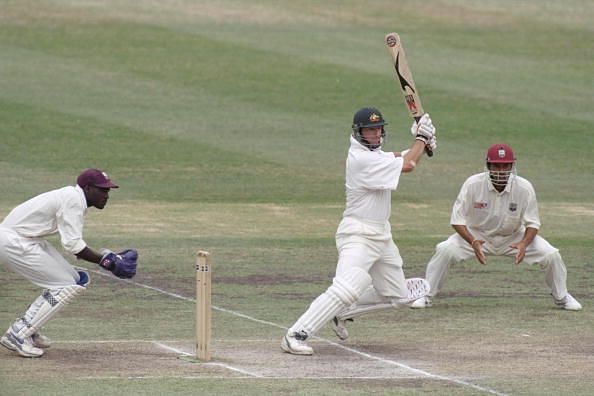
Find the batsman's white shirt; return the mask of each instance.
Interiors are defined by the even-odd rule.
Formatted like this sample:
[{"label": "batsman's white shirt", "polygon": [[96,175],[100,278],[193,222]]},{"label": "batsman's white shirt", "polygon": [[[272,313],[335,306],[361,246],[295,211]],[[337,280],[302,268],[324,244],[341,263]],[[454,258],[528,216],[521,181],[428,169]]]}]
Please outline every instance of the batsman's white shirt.
[{"label": "batsman's white shirt", "polygon": [[381,225],[379,231],[385,233],[385,226],[389,227],[389,219],[391,211],[391,191],[397,188],[404,160],[400,157],[395,157],[393,153],[388,153],[381,150],[370,151],[351,136],[350,141],[350,147],[346,164],[346,206],[343,215],[343,221],[349,223],[349,219],[359,220],[374,226]]},{"label": "batsman's white shirt", "polygon": [[351,136],[346,168],[346,205],[342,220],[337,229],[336,242],[339,253],[339,259],[336,272],[338,277],[353,267],[361,268],[371,276],[374,289],[374,296],[366,299],[365,303],[373,303],[381,301],[368,301],[381,297],[406,297],[405,279],[402,269],[402,259],[396,246],[393,242],[389,220],[391,212],[391,192],[397,188],[403,165],[403,158],[394,156],[392,152],[384,152],[379,149],[372,151],[361,144]]},{"label": "batsman's white shirt", "polygon": [[465,225],[475,238],[481,238],[489,242],[495,247],[507,246],[511,240],[519,235],[523,236],[526,227],[539,229],[541,225],[535,191],[529,181],[516,175],[511,175],[505,189],[500,194],[491,184],[488,171],[470,176],[462,186],[452,210],[450,224],[455,225]]},{"label": "batsman's white shirt", "polygon": [[79,279],[78,273],[56,250],[51,244],[42,238],[59,232],[61,243],[65,250],[73,254],[79,253],[87,246],[83,238],[84,215],[87,209],[86,199],[83,190],[78,186],[68,186],[41,194],[21,204],[12,210],[0,225],[0,260],[4,261],[9,267],[41,287],[49,288],[64,287],[76,283]]}]

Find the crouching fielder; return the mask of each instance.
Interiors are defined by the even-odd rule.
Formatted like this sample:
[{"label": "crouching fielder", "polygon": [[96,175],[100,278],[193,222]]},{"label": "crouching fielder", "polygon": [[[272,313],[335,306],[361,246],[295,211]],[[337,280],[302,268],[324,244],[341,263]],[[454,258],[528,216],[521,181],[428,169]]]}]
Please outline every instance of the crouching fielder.
[{"label": "crouching fielder", "polygon": [[363,108],[355,113],[352,128],[352,133],[346,166],[346,207],[336,235],[336,243],[339,255],[336,273],[331,286],[311,303],[308,309],[287,332],[281,343],[281,349],[288,353],[300,355],[313,355],[313,350],[305,341],[312,336],[324,325],[332,319],[333,329],[339,338],[345,339],[349,336],[344,321],[361,314],[410,303],[428,293],[428,283],[421,279],[405,279],[402,267],[402,260],[397,247],[393,241],[389,221],[391,209],[391,191],[397,189],[400,173],[412,172],[421,157],[426,145],[436,148],[435,129],[427,113],[412,129],[415,140],[410,149],[402,153],[385,152],[380,149],[386,134],[384,127],[386,123],[376,108]]},{"label": "crouching fielder", "polygon": [[95,263],[121,278],[132,278],[136,272],[137,251],[130,249],[118,254],[108,251],[99,253],[89,248],[82,238],[84,216],[88,207],[103,209],[108,201],[110,188],[118,188],[105,173],[97,169],[87,169],[78,176],[76,186],[68,186],[41,194],[23,203],[12,210],[0,225],[0,259],[10,269],[44,289],[39,297],[33,301],[23,316],[17,319],[0,339],[0,344],[24,357],[41,357],[50,344],[50,339],[40,334],[41,327],[55,315],[58,311],[86,289],[90,281],[88,273],[76,270],[54,247],[42,238],[59,232],[62,247],[80,259]]},{"label": "crouching fielder", "polygon": [[447,273],[451,265],[474,257],[483,265],[487,265],[487,256],[505,256],[513,258],[516,265],[525,262],[531,265],[539,263],[546,272],[545,280],[557,306],[565,310],[576,311],[583,309],[581,305],[568,291],[566,284],[567,273],[565,265],[559,251],[538,234],[540,222],[535,191],[531,183],[527,180],[517,175],[515,167],[516,158],[510,146],[502,143],[490,145],[487,151],[485,172],[473,175],[465,181],[454,204],[451,215],[451,224],[456,232],[446,240],[438,244],[434,255],[429,262],[426,269],[426,277],[430,284],[431,292],[425,297],[414,302],[411,308],[428,308],[432,306],[432,297],[437,295],[444,287]]}]

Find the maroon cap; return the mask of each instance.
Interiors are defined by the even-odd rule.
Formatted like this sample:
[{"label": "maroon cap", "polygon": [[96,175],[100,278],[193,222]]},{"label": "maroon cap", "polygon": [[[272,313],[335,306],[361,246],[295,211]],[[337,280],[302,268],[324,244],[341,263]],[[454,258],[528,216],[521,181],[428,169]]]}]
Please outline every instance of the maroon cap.
[{"label": "maroon cap", "polygon": [[510,146],[506,144],[502,143],[497,143],[499,144],[494,144],[489,147],[487,153],[487,163],[513,163],[516,159],[512,150]]},{"label": "maroon cap", "polygon": [[82,188],[83,188],[89,185],[98,187],[103,188],[118,188],[119,186],[113,183],[110,179],[108,175],[104,172],[98,169],[87,169],[80,174],[77,179],[77,184]]}]

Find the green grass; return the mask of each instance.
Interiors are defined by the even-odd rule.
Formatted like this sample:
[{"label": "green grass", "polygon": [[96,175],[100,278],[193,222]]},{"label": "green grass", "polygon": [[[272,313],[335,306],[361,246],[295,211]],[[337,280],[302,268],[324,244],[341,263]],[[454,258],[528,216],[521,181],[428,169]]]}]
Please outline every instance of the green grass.
[{"label": "green grass", "polygon": [[[519,173],[533,182],[539,198],[543,235],[561,251],[568,269],[568,288],[585,306],[577,315],[554,311],[538,266],[514,268],[508,260],[492,259],[485,268],[472,261],[453,267],[444,295],[432,310],[386,312],[357,321],[348,346],[438,374],[458,378],[508,394],[589,394],[594,384],[592,373],[592,262],[594,214],[593,95],[591,72],[594,68],[593,35],[594,6],[588,1],[370,1],[193,1],[159,2],[126,0],[97,2],[0,0],[0,131],[1,217],[21,201],[44,191],[72,183],[84,167],[104,168],[119,184],[104,212],[89,211],[84,238],[92,247],[139,248],[142,262],[136,282],[192,298],[194,291],[192,265],[197,248],[210,249],[215,260],[214,305],[278,325],[270,326],[215,309],[213,338],[221,361],[260,370],[283,367],[294,360],[277,352],[280,334],[329,283],[335,270],[336,251],[333,237],[344,205],[344,162],[353,113],[362,106],[377,105],[389,122],[386,150],[401,150],[410,144],[410,121],[397,89],[382,38],[390,31],[400,32],[423,102],[438,128],[438,152],[434,158],[424,160],[414,174],[403,176],[393,203],[393,234],[405,260],[407,276],[421,276],[436,243],[450,235],[449,211],[462,182],[471,174],[482,170],[485,150],[491,142],[506,141],[517,151]],[[187,364],[152,346],[151,341],[174,340],[189,343],[193,336],[193,303],[137,286],[120,283],[94,273],[89,291],[47,326],[46,332],[59,343],[44,360],[19,360],[2,351],[0,378],[6,394],[186,394],[199,390],[212,394],[477,394],[475,389],[429,378],[362,379],[244,379],[219,368]],[[0,271],[0,317],[6,326],[39,293],[36,288],[3,267]],[[228,343],[262,339],[262,347],[249,362],[237,362]],[[336,364],[352,355],[324,346],[316,364]],[[132,343],[85,345],[85,341],[121,341],[142,340],[146,350]],[[132,368],[117,366],[123,356],[133,357]],[[77,380],[64,373],[77,370],[86,380]],[[319,335],[331,338],[328,328]]]}]

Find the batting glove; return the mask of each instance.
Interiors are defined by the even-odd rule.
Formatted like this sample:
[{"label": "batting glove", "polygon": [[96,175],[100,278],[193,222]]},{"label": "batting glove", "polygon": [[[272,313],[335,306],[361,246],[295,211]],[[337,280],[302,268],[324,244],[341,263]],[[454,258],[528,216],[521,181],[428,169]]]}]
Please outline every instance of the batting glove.
[{"label": "batting glove", "polygon": [[429,141],[427,144],[428,147],[430,148],[432,152],[435,152],[437,145],[436,136],[434,135]]},{"label": "batting glove", "polygon": [[423,142],[428,145],[431,139],[435,134],[436,130],[428,113],[425,113],[418,122],[414,122],[411,128],[411,132],[415,137],[415,139]]}]

